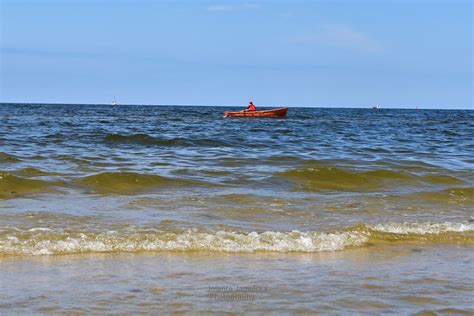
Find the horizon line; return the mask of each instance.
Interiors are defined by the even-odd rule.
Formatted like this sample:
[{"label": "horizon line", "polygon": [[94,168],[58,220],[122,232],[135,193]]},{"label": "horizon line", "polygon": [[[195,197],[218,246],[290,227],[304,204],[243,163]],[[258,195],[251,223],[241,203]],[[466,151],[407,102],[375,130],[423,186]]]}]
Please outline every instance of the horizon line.
[{"label": "horizon line", "polygon": [[[244,107],[244,105],[223,105],[201,104],[132,104],[125,104],[127,103],[112,105],[109,103],[68,103],[46,102],[0,102],[0,105],[85,105],[87,106],[94,105],[115,107],[126,106],[160,106],[167,107],[171,106],[186,107],[196,106],[197,107]],[[363,107],[339,106],[299,106],[283,105],[279,106],[267,105],[259,105],[259,107],[266,107],[275,108],[279,107],[300,108],[321,108],[330,109],[328,108],[337,109],[373,109],[374,105]],[[378,105],[378,110],[385,109],[412,110],[474,110],[474,107],[448,108],[424,107],[420,106],[410,107],[385,107]]]}]

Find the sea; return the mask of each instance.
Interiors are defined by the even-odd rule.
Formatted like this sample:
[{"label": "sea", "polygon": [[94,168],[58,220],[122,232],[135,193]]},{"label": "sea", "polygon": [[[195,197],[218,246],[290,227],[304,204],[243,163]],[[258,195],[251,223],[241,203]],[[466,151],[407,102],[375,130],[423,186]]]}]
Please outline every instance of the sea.
[{"label": "sea", "polygon": [[274,314],[362,314],[473,315],[474,307],[474,110],[310,108],[290,107],[286,118],[223,118],[223,113],[240,107],[206,106],[96,105],[64,104],[4,104],[0,104],[0,314],[247,314],[255,315]]}]

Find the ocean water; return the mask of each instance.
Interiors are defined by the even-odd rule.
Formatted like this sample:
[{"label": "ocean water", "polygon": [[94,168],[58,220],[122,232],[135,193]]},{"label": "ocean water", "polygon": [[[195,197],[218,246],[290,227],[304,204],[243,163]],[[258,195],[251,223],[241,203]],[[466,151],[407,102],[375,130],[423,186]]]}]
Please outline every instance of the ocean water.
[{"label": "ocean water", "polygon": [[474,111],[425,110],[290,108],[286,118],[223,118],[223,112],[237,108],[213,106],[209,107],[0,104],[0,313],[89,313],[218,312],[241,313],[403,313],[474,313]]}]

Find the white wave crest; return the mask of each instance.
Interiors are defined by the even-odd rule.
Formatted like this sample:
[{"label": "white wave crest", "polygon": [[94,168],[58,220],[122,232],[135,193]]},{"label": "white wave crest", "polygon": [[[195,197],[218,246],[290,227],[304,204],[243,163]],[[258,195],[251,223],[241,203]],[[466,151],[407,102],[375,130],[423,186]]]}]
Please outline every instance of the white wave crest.
[{"label": "white wave crest", "polygon": [[443,223],[399,223],[379,224],[370,227],[374,230],[382,232],[400,234],[417,234],[421,235],[428,234],[437,234],[453,232],[463,232],[474,231],[474,223],[456,223],[447,222]]},{"label": "white wave crest", "polygon": [[243,233],[219,231],[215,233],[200,233],[193,231],[189,231],[179,234],[175,233],[141,234],[124,235],[103,233],[99,234],[86,234],[80,233],[60,239],[56,238],[60,235],[45,231],[40,235],[31,236],[27,239],[16,236],[8,236],[16,238],[0,238],[0,254],[21,255],[40,255],[63,254],[94,252],[126,252],[149,251],[194,251],[250,252],[263,251],[286,252],[313,252],[341,250],[350,246],[360,246],[367,242],[368,238],[367,234],[356,232],[325,233],[303,232],[296,231],[288,232],[259,232]]},{"label": "white wave crest", "polygon": [[[45,255],[102,252],[174,251],[250,252],[267,251],[276,252],[302,252],[311,253],[325,251],[337,251],[352,247],[362,246],[369,242],[372,235],[379,233],[406,235],[410,234],[428,236],[453,233],[463,234],[467,233],[464,240],[472,240],[472,232],[474,232],[474,223],[467,222],[461,223],[389,223],[373,225],[362,224],[354,227],[339,231],[331,232],[303,232],[299,231],[283,232],[268,231],[260,233],[254,232],[234,232],[230,231],[202,232],[195,230],[184,231],[179,233],[163,231],[157,229],[141,228],[118,230],[90,231],[77,230],[76,232],[41,228],[25,229],[6,227],[0,230],[0,255]],[[373,236],[377,238],[385,238],[380,236]]]}]

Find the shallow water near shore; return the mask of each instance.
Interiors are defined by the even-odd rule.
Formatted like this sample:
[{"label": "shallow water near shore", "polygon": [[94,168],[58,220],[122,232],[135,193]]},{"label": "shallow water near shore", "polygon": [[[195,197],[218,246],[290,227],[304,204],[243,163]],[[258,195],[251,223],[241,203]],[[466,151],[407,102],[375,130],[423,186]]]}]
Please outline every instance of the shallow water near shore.
[{"label": "shallow water near shore", "polygon": [[[277,309],[291,313],[400,312],[472,313],[472,262],[474,251],[474,142],[474,111],[335,109],[290,108],[287,119],[223,119],[222,114],[231,107],[199,107],[1,104],[0,109],[0,281],[0,312],[101,312],[112,309],[116,312],[189,311],[266,312]],[[221,288],[227,285],[243,287],[268,287],[251,302],[225,292],[209,293],[209,287]],[[38,288],[28,289],[26,277],[32,277]]]},{"label": "shallow water near shore", "polygon": [[472,297],[474,279],[472,273],[472,262],[474,255],[471,249],[461,246],[438,246],[410,242],[406,244],[374,244],[368,247],[336,252],[302,253],[276,253],[238,254],[198,252],[177,253],[173,252],[118,254],[107,255],[101,254],[29,257],[20,260],[4,257],[0,260],[2,267],[0,274],[3,280],[1,309],[13,312],[64,313],[103,313],[112,310],[124,313],[194,313],[198,311],[205,313],[268,313],[275,312],[297,314],[338,314],[350,311],[354,313],[400,313],[419,312],[443,314],[473,314]]}]

